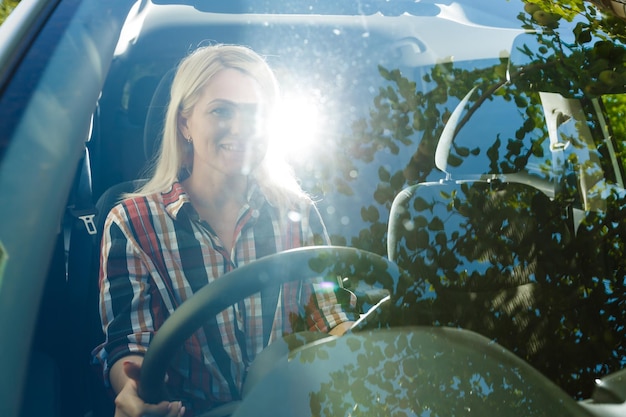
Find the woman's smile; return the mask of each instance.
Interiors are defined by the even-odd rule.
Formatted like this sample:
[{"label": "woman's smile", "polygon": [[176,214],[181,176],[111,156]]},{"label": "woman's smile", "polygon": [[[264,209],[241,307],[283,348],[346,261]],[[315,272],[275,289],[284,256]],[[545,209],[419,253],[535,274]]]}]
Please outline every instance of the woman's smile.
[{"label": "woman's smile", "polygon": [[241,153],[243,153],[249,148],[243,144],[239,143],[223,143],[219,145],[219,147],[227,151]]}]

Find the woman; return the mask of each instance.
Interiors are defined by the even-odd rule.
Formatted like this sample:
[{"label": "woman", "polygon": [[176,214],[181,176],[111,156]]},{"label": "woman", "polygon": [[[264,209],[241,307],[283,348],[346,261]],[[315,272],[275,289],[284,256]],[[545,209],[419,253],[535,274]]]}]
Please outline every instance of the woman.
[{"label": "woman", "polygon": [[[232,45],[216,45],[198,49],[181,62],[173,81],[160,154],[151,180],[111,210],[105,223],[101,254],[101,314],[106,340],[95,352],[104,367],[105,379],[116,394],[116,416],[166,415],[175,416],[208,409],[237,399],[247,367],[257,354],[271,341],[293,331],[305,329],[341,334],[352,324],[354,299],[346,306],[340,304],[334,292],[312,285],[300,290],[293,284],[282,285],[270,329],[262,319],[260,294],[227,309],[185,343],[184,353],[175,358],[168,372],[168,386],[181,401],[146,404],[137,396],[137,385],[142,359],[153,335],[168,315],[200,288],[232,269],[269,254],[296,247],[329,242],[325,229],[311,200],[301,189],[289,168],[274,157],[268,136],[267,119],[278,96],[276,79],[264,60],[248,48]],[[293,320],[294,314],[304,309],[307,314],[300,320]]]}]

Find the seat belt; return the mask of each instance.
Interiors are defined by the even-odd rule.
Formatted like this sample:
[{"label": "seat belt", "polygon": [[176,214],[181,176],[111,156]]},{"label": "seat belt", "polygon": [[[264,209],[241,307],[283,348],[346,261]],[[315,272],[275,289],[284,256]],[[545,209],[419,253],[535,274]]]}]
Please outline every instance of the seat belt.
[{"label": "seat belt", "polygon": [[[73,381],[80,380],[86,380],[88,367],[91,362],[90,351],[93,346],[87,346],[88,340],[84,335],[84,331],[87,327],[91,301],[89,297],[90,279],[94,265],[93,242],[97,233],[95,218],[97,211],[92,199],[91,174],[88,149],[85,145],[85,153],[78,167],[70,202],[67,209],[68,215],[68,223],[65,227],[67,259],[67,285],[66,314],[69,327],[75,331],[68,333],[69,340],[67,355],[83,365],[65,371],[64,377]],[[66,402],[72,410],[64,410],[70,415],[84,415],[90,405],[89,393],[85,393],[84,387],[68,388],[66,396],[73,399]],[[70,381],[66,381],[65,386],[71,387]]]},{"label": "seat belt", "polygon": [[97,233],[95,222],[95,217],[97,214],[97,210],[93,202],[92,193],[91,168],[90,165],[89,150],[85,146],[85,153],[80,164],[75,183],[73,195],[73,203],[68,207],[71,215],[79,224],[74,226],[72,232],[83,228],[88,235],[95,236]]}]

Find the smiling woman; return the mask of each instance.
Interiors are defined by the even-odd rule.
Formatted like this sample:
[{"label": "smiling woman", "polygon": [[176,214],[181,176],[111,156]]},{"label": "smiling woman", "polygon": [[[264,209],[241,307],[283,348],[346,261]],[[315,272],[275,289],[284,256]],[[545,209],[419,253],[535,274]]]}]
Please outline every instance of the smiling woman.
[{"label": "smiling woman", "polygon": [[[288,249],[328,242],[324,226],[312,202],[288,174],[278,175],[266,159],[268,137],[263,120],[265,108],[275,102],[276,82],[269,67],[259,55],[244,46],[219,44],[197,49],[182,60],[172,83],[171,98],[166,115],[163,144],[153,178],[142,188],[114,207],[106,217],[102,242],[100,307],[106,340],[97,350],[97,358],[103,363],[105,379],[116,393],[116,415],[132,416],[149,414],[182,416],[186,406],[193,410],[213,408],[238,399],[247,368],[255,356],[272,341],[292,332],[304,329],[326,332],[343,331],[356,316],[348,312],[356,302],[349,301],[345,308],[334,294],[339,282],[330,287],[312,284],[275,288],[276,292],[257,294],[246,304],[237,304],[221,313],[215,322],[208,323],[169,370],[170,388],[182,401],[153,405],[143,402],[138,395],[138,377],[144,354],[149,348],[151,336],[178,307],[199,289],[228,272],[262,257]],[[171,182],[157,188],[168,175]]]}]

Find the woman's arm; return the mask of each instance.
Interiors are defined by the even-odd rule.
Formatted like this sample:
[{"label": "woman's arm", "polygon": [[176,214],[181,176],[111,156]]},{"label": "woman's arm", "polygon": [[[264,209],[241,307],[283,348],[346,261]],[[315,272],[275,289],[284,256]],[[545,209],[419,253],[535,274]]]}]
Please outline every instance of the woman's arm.
[{"label": "woman's arm", "polygon": [[115,417],[139,417],[147,415],[173,417],[182,416],[185,410],[181,403],[164,401],[158,404],[147,404],[139,397],[138,388],[143,357],[154,330],[154,315],[150,307],[150,275],[149,270],[141,256],[142,252],[130,232],[129,222],[124,218],[124,209],[118,205],[109,215],[105,224],[102,243],[100,279],[101,290],[100,305],[103,326],[106,336],[106,341],[99,349],[98,357],[104,364],[104,377],[115,394]]},{"label": "woman's arm", "polygon": [[112,388],[115,394],[119,394],[127,383],[131,379],[124,370],[125,363],[131,363],[140,369],[143,361],[143,356],[137,355],[128,355],[115,362],[110,368],[109,376],[109,380]]},{"label": "woman's arm", "polygon": [[332,329],[329,332],[330,335],[339,336],[343,335],[346,331],[350,329],[354,323],[354,321],[346,321],[336,326]]},{"label": "woman's arm", "polygon": [[185,408],[180,401],[174,402],[163,401],[157,404],[147,404],[139,397],[138,390],[141,367],[143,360],[142,356],[134,355],[130,355],[114,363],[111,368],[110,373],[110,379],[112,387],[116,393],[115,404],[116,408],[115,413],[115,417],[141,417],[149,415],[151,416],[182,417],[185,412]]},{"label": "woman's arm", "polygon": [[[305,286],[304,300],[306,300],[307,323],[310,330],[319,330],[326,331],[332,335],[339,336],[344,334],[354,323],[358,318],[358,313],[356,309],[356,296],[351,292],[343,288],[341,280],[337,280],[335,285],[322,284],[314,281]],[[324,223],[316,206],[312,204],[309,208],[307,216],[308,221],[302,223],[304,228],[309,230],[303,230],[303,235],[308,237],[304,245],[330,245],[330,239]]]}]

